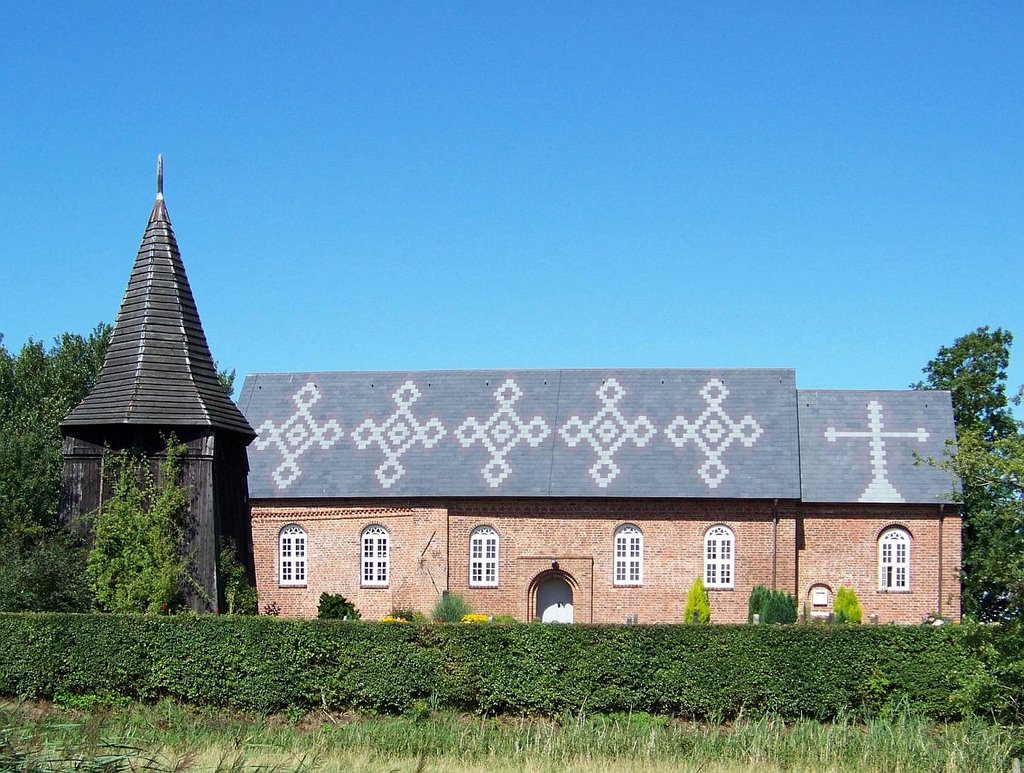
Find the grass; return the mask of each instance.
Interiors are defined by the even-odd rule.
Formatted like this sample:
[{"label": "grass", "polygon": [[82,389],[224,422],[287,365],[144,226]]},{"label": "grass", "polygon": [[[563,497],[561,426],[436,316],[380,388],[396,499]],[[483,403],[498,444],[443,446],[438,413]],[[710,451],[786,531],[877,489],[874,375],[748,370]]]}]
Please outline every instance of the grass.
[{"label": "grass", "polygon": [[379,717],[322,714],[290,719],[283,716],[261,717],[221,711],[189,709],[167,700],[158,704],[76,709],[45,703],[0,703],[0,771],[366,771],[426,772],[438,773],[540,771],[856,771],[1006,771],[1019,734],[978,719],[943,725],[903,713],[862,723],[843,720],[827,723],[808,720],[787,723],[771,718],[742,719],[728,724],[684,722],[645,714],[602,716],[568,716],[556,721],[518,718],[484,718],[423,710],[415,716]]}]

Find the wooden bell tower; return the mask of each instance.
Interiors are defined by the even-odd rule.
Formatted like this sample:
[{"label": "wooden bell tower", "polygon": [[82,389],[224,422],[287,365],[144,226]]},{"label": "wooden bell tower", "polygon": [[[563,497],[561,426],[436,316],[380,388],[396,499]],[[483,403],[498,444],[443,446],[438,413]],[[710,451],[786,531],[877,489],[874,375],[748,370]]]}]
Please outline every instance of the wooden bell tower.
[{"label": "wooden bell tower", "polygon": [[99,377],[93,390],[62,422],[64,465],[61,492],[61,514],[67,524],[83,524],[82,517],[99,509],[106,496],[103,474],[105,454],[126,449],[144,453],[154,469],[165,451],[167,437],[172,434],[188,449],[181,463],[189,503],[184,546],[197,587],[185,588],[187,603],[196,611],[216,611],[225,605],[217,568],[221,539],[230,537],[237,546],[239,557],[252,573],[251,531],[249,527],[246,448],[256,434],[220,384],[170,222],[163,194],[163,157],[158,160],[156,199],[128,282]]}]

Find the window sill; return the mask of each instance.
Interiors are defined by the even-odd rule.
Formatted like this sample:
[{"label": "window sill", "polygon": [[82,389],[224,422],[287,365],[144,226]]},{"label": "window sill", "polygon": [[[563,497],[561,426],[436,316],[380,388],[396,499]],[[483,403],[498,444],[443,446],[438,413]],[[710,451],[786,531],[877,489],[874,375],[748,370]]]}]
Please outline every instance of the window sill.
[{"label": "window sill", "polygon": [[279,582],[278,587],[281,589],[304,589],[308,587],[308,584],[304,582],[293,582],[283,583]]},{"label": "window sill", "polygon": [[389,588],[389,584],[361,584],[360,587],[361,589],[374,590],[381,590]]}]

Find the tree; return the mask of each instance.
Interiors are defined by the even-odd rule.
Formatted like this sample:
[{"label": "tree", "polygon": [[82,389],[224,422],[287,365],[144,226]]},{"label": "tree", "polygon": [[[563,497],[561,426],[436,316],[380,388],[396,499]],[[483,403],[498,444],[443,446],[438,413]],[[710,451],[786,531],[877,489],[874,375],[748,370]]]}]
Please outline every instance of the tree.
[{"label": "tree", "polygon": [[964,525],[964,609],[984,621],[1021,621],[1024,617],[1024,436],[1021,432],[991,440],[980,429],[970,429],[960,436],[955,454],[940,464],[958,475],[963,483]]},{"label": "tree", "polygon": [[1006,394],[1006,375],[1013,338],[1011,332],[985,326],[955,340],[951,347],[941,347],[936,357],[923,368],[927,378],[911,387],[950,390],[958,439],[945,460],[927,460],[958,475],[963,489],[954,496],[962,508],[962,596],[964,612],[984,621],[1013,619],[1021,613],[1021,587],[1024,577],[1021,555],[1024,548],[1024,522],[1022,516],[1021,468],[1024,458],[1020,423],[1015,420],[1010,407],[1013,401]]},{"label": "tree", "polygon": [[62,466],[60,422],[93,386],[101,368],[111,331],[109,326],[100,323],[87,338],[65,332],[48,351],[42,343],[30,339],[15,357],[8,352],[0,335],[0,536],[7,547],[29,548],[56,528],[59,487]]},{"label": "tree", "polygon": [[710,600],[702,579],[698,577],[691,586],[688,592],[684,612],[684,623],[691,624],[695,622],[699,624],[710,624],[711,616]]},{"label": "tree", "polygon": [[1006,393],[1006,380],[1013,337],[1011,333],[1000,328],[990,331],[987,325],[955,340],[951,347],[941,346],[936,356],[923,369],[927,379],[910,385],[915,389],[949,390],[952,394],[954,420],[958,433],[976,429],[988,440],[1017,434],[1018,427],[1010,408],[1010,401]]}]

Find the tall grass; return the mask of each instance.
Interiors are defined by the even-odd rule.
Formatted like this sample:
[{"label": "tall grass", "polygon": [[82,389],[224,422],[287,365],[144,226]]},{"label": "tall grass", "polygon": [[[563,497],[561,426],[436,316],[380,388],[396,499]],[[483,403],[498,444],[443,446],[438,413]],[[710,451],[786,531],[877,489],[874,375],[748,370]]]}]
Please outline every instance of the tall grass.
[{"label": "tall grass", "polygon": [[417,717],[365,717],[326,714],[301,718],[261,717],[185,708],[166,700],[158,705],[76,710],[45,704],[8,703],[0,706],[0,771],[172,771],[335,770],[456,771],[769,770],[1003,771],[1009,769],[1014,733],[977,718],[954,724],[937,724],[904,711],[863,723],[841,718],[828,724],[804,719],[790,724],[770,717],[701,724],[642,714],[602,716],[573,715],[554,720],[484,718],[423,710]]}]

